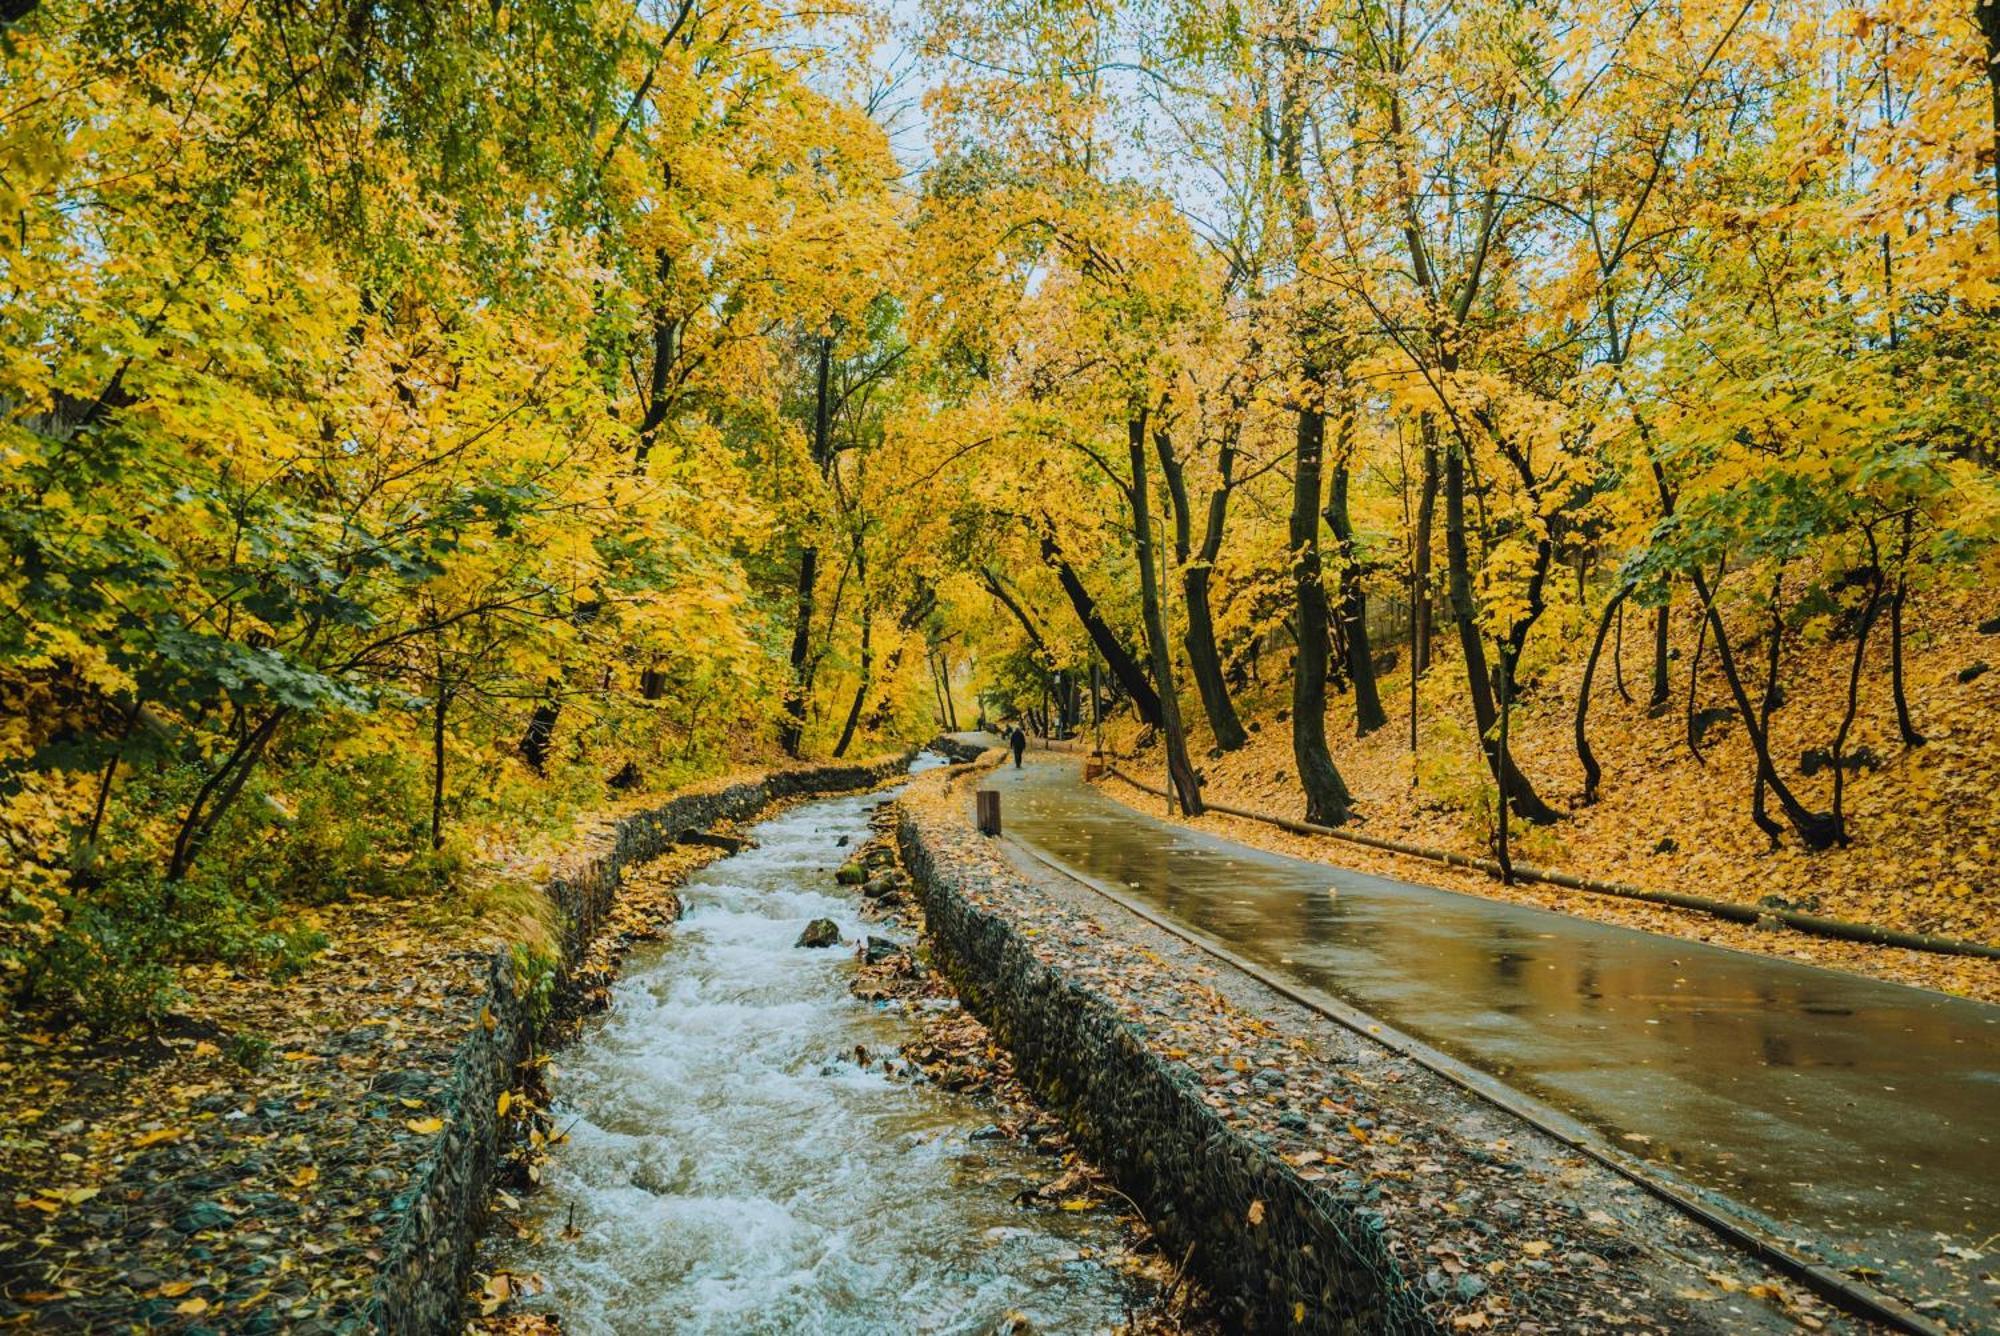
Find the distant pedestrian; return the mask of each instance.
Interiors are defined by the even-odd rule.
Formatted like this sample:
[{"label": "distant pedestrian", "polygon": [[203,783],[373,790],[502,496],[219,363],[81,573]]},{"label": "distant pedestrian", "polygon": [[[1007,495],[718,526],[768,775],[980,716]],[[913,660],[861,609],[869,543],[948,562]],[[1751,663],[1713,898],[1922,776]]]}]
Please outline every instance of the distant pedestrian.
[{"label": "distant pedestrian", "polygon": [[1018,722],[1008,734],[1008,743],[1013,753],[1015,769],[1021,768],[1025,751],[1027,746],[1027,736]]}]

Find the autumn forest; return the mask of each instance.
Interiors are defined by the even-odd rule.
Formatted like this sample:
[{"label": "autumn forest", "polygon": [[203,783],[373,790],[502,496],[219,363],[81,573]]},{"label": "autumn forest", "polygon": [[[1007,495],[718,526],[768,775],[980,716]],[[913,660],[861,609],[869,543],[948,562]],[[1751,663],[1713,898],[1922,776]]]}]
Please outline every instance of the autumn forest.
[{"label": "autumn forest", "polygon": [[[278,1293],[155,1258],[136,1274],[103,1248],[157,1180],[235,1160],[207,1140],[242,1080],[299,1111],[356,1082],[351,1178],[455,1137],[455,1103],[395,1072],[451,1068],[419,1034],[510,1033],[482,992],[489,956],[543,1022],[611,1006],[620,951],[660,937],[696,867],[755,849],[734,783],[773,801],[879,781],[934,738],[960,762],[1019,730],[1031,753],[1009,822],[1086,752],[1067,801],[1362,872],[1990,1002],[1997,1000],[2000,652],[2000,6],[1989,0],[825,0],[0,0],[0,1198],[0,1318],[85,1330],[114,1290],[166,1325],[364,1311],[346,1279]],[[876,911],[909,895],[922,803],[894,822],[839,807],[842,872]],[[1583,1302],[1503,1257],[1424,1300],[1458,1330]],[[1188,1268],[1176,1235],[1143,1267],[1164,1331],[1236,1310],[1212,1242]],[[1013,1134],[1045,1116],[978,1030],[927,1031],[922,1049],[1010,1112],[973,1114]],[[496,1116],[522,1139],[510,1191],[526,1192],[564,1134],[533,1037]],[[818,945],[852,939],[867,1000],[950,996],[922,953],[832,916]],[[266,1175],[329,1240],[347,1237],[338,1160],[283,1161]],[[621,878],[634,812],[700,810],[616,910],[587,898]],[[1116,1208],[1106,1176],[1058,1130],[1061,1211]],[[170,1242],[257,1208],[220,1190],[158,1208]],[[482,1262],[472,1301],[506,1314],[526,1264]],[[299,1275],[372,1275],[380,1222],[332,1266]],[[1290,1111],[1283,1136],[1372,1098],[1350,1093]],[[1625,894],[1633,888],[1727,901],[1719,917]],[[1131,1003],[1162,958],[1139,953],[1113,1000]],[[1360,1164],[1373,1118],[1333,1119]],[[1241,1096],[1277,1119],[1284,1075]]]},{"label": "autumn forest", "polygon": [[[1197,769],[1244,746],[1252,710],[1289,715],[1290,805],[1329,825],[1370,809],[1341,767],[1350,738],[1442,723],[1488,842],[1542,826],[1642,778],[1598,757],[1608,696],[1735,742],[1708,770],[1720,816],[1811,852],[1882,837],[1852,814],[1860,727],[1869,761],[1924,746],[1929,687],[1906,670],[1914,645],[1957,630],[1994,560],[1996,266],[1994,8],[1910,3],[1435,6],[953,5],[792,13],[756,4],[261,4],[15,5],[4,36],[4,607],[6,966],[16,998],[47,1003],[156,1006],[179,954],[309,950],[272,912],[286,899],[448,888],[507,827],[554,826],[627,786],[662,787],[764,755],[837,756],[1025,710],[1040,730],[1076,730],[1093,710],[1145,727],[1184,808],[1200,809]],[[1804,775],[1780,704],[1825,696]]]}]

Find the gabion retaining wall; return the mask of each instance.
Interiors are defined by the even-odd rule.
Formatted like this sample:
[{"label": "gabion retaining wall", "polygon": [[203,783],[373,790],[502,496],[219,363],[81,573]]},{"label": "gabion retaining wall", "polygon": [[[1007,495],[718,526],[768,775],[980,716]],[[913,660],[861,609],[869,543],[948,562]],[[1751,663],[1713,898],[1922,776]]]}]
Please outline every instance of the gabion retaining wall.
[{"label": "gabion retaining wall", "polygon": [[1386,1248],[1379,1220],[1298,1177],[1288,1165],[1210,1110],[1187,1067],[1152,1052],[1143,1031],[1106,998],[1041,961],[1011,920],[973,904],[966,888],[993,889],[993,876],[952,851],[962,833],[929,829],[906,808],[898,821],[898,842],[923,904],[936,959],[954,981],[963,999],[1013,1055],[1017,1071],[1038,1093],[1062,1110],[1078,1142],[1146,1212],[1148,1222],[1175,1256],[1193,1246],[1192,1267],[1253,1330],[1325,1333],[1429,1332],[1436,1330]]},{"label": "gabion retaining wall", "polygon": [[977,760],[987,748],[947,734],[941,734],[928,744],[928,748],[944,756],[952,762],[961,763]]},{"label": "gabion retaining wall", "polygon": [[[531,1054],[538,1034],[536,1009],[523,993],[510,955],[501,952],[489,964],[489,985],[471,1033],[460,1047],[442,1097],[444,1127],[431,1154],[392,1204],[401,1218],[384,1242],[385,1250],[368,1315],[372,1329],[398,1336],[455,1332],[463,1319],[465,1281],[485,1216],[488,1188],[504,1147],[497,1098],[512,1085],[517,1065]],[[550,882],[546,890],[562,915],[562,956],[555,982],[554,1012],[561,1015],[573,1001],[566,996],[572,972],[609,913],[626,869],[660,854],[685,832],[752,816],[774,801],[871,787],[908,769],[907,754],[858,763],[779,770],[757,781],[685,794],[617,821],[608,849]]]}]

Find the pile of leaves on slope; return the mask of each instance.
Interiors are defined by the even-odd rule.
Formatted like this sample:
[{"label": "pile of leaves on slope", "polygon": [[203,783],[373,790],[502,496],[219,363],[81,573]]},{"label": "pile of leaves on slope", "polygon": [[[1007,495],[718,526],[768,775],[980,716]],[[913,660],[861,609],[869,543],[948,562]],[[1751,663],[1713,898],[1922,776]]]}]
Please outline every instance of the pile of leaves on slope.
[{"label": "pile of leaves on slope", "polygon": [[[1645,708],[1651,641],[1637,615],[1627,619],[1624,670],[1633,703],[1620,699],[1608,645],[1593,688],[1589,738],[1604,770],[1599,803],[1581,805],[1582,774],[1573,742],[1573,711],[1582,665],[1569,658],[1528,683],[1510,729],[1521,769],[1566,816],[1552,828],[1514,824],[1515,858],[1581,875],[2000,944],[2000,890],[1991,877],[2000,825],[2000,672],[1977,671],[2000,658],[2000,621],[1992,594],[1938,592],[1916,607],[1906,652],[1908,690],[1925,746],[1902,747],[1886,685],[1886,634],[1871,642],[1858,715],[1845,754],[1863,762],[1846,776],[1851,845],[1813,854],[1789,836],[1774,850],[1748,815],[1755,758],[1738,720],[1711,715],[1698,761],[1687,744],[1687,666],[1694,648],[1693,609],[1679,608],[1674,622],[1671,707],[1658,718]],[[1479,855],[1491,855],[1494,789],[1481,761],[1457,660],[1443,657],[1422,683],[1418,752],[1409,747],[1407,672],[1397,672],[1381,684],[1390,726],[1354,739],[1349,697],[1330,696],[1327,725],[1334,759],[1356,797],[1360,832]],[[1196,824],[1244,843],[1366,871],[1865,974],[1988,1001],[2000,1001],[2000,963],[1778,932],[1651,904],[1534,885],[1505,886],[1480,874],[1212,815]],[[1284,697],[1243,699],[1253,719],[1249,746],[1218,755],[1199,739],[1206,796],[1225,804],[1295,818],[1303,815]],[[1792,777],[1807,750],[1827,748],[1845,705],[1845,675],[1805,664],[1822,649],[1788,649],[1781,676],[1787,697],[1772,717],[1774,754]],[[1107,743],[1146,775],[1157,771],[1158,748],[1133,750],[1131,725],[1107,728]],[[1729,703],[1710,644],[1696,695],[1696,713]],[[1824,770],[1796,783],[1803,800],[1823,809],[1830,777]],[[1164,804],[1114,781],[1105,791],[1158,816]],[[1440,625],[1439,654],[1451,653],[1447,626]],[[1832,658],[1851,654],[1852,639],[1836,643]]]},{"label": "pile of leaves on slope", "polygon": [[[1470,1124],[1438,1107],[1422,1069],[1362,1042],[1334,1051],[1223,995],[1213,970],[1106,922],[1006,862],[970,830],[964,791],[919,782],[902,799],[924,825],[927,838],[950,842],[950,861],[985,871],[961,887],[974,902],[1013,921],[1043,960],[1124,1010],[1156,1054],[1186,1065],[1203,1087],[1203,1100],[1233,1127],[1281,1155],[1306,1181],[1318,1183],[1382,1228],[1407,1275],[1418,1278],[1433,1316],[1452,1330],[1686,1332],[1745,1330],[1750,1313],[1775,1311],[1808,1331],[1834,1327],[1840,1320],[1810,1295],[1746,1260],[1713,1249],[1713,1240],[1677,1217],[1643,1228],[1620,1219],[1644,1207],[1605,1185],[1608,1174],[1578,1157],[1548,1162],[1507,1135],[1473,1140]],[[1646,1241],[1645,1228],[1675,1231],[1671,1258]],[[1242,1227],[1257,1229],[1262,1215],[1254,1205]],[[1662,1276],[1680,1278],[1672,1292],[1662,1292]]]},{"label": "pile of leaves on slope", "polygon": [[329,1332],[358,1325],[399,1193],[442,1128],[437,1099],[482,990],[491,944],[469,919],[454,929],[411,923],[408,905],[362,902],[321,911],[328,947],[289,983],[216,965],[187,980],[186,1006],[159,1033],[140,1041],[98,1042],[79,1029],[52,1035],[19,1014],[0,1018],[0,1320],[48,1328]]}]

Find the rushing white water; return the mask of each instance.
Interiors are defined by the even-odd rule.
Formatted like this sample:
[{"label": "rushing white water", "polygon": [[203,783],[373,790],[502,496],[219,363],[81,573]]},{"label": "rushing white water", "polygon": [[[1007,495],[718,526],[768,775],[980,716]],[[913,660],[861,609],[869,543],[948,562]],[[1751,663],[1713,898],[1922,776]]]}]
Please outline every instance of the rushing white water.
[{"label": "rushing white water", "polygon": [[[833,871],[867,836],[866,815],[875,795],[813,802],[756,827],[757,846],[711,865],[686,885],[687,913],[669,941],[631,956],[609,1012],[557,1057],[558,1121],[570,1128],[536,1204],[544,1241],[505,1259],[551,1283],[542,1300],[573,1332],[988,1332],[1012,1310],[1046,1331],[1104,1331],[1124,1318],[1129,1289],[1097,1256],[1117,1246],[1117,1224],[1099,1213],[1068,1213],[1013,1204],[1015,1192],[1054,1176],[1061,1166],[1006,1142],[970,1139],[989,1118],[973,1101],[883,1075],[879,1059],[912,1033],[913,1022],[896,1006],[862,1003],[848,992],[853,952],[793,946],[811,918],[834,918],[849,942],[883,927],[860,918],[858,897],[834,883]],[[559,1237],[572,1212],[578,1237]]]}]

